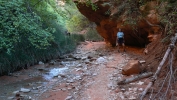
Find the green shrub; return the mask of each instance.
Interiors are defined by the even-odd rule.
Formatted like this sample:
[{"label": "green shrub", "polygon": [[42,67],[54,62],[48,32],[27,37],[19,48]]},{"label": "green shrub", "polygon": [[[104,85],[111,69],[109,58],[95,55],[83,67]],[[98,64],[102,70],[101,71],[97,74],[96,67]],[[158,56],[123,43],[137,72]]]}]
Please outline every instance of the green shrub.
[{"label": "green shrub", "polygon": [[90,28],[89,28],[86,33],[85,35],[85,39],[91,41],[103,41],[104,39],[97,33],[96,29]]},{"label": "green shrub", "polygon": [[[0,1],[0,15],[4,15],[0,17],[0,23],[0,44],[0,75],[7,74],[15,71],[22,68],[27,68],[32,65],[36,64],[40,61],[46,62],[52,59],[54,59],[66,53],[73,51],[76,47],[78,42],[83,41],[84,41],[84,37],[81,35],[75,34],[70,35],[72,36],[67,36],[64,31],[66,31],[63,19],[60,15],[56,13],[52,7],[45,1],[43,1],[39,2],[34,0],[30,1],[32,3],[30,3],[33,8],[34,4],[36,6],[32,9],[32,8],[29,9],[34,11],[33,13],[26,11],[30,8],[24,8],[26,7],[25,2],[25,0],[14,0],[10,1]],[[50,8],[50,10],[44,9],[46,8],[44,7]],[[40,3],[44,5],[45,5],[45,7],[44,6],[40,5]]]}]

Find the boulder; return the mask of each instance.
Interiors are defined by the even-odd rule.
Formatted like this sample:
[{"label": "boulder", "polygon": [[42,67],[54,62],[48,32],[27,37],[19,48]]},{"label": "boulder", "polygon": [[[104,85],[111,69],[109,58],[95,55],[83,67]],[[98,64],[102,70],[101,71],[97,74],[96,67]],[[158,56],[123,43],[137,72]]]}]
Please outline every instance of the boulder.
[{"label": "boulder", "polygon": [[127,65],[123,67],[122,72],[123,75],[127,75],[130,76],[128,75],[139,74],[141,72],[140,63],[139,65],[138,60],[134,60],[130,61]]}]

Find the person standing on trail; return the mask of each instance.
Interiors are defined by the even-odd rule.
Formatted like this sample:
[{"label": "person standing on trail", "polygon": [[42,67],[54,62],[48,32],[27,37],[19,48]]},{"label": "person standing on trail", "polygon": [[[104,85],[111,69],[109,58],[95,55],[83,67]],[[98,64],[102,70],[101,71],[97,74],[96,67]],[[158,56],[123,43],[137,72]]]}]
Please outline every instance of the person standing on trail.
[{"label": "person standing on trail", "polygon": [[117,38],[118,48],[118,52],[120,52],[119,48],[120,50],[119,46],[123,46],[123,49],[125,53],[125,49],[124,38],[124,34],[119,27],[119,31],[117,33]]}]

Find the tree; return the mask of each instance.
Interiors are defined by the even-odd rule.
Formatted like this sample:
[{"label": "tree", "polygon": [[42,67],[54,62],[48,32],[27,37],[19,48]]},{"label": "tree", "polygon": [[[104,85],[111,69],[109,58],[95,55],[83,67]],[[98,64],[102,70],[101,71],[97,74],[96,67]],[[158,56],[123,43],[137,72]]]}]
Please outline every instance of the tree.
[{"label": "tree", "polygon": [[0,51],[4,51],[9,52],[13,49],[16,44],[22,42],[23,38],[25,38],[25,41],[29,41],[30,44],[28,45],[32,45],[37,48],[44,48],[50,45],[50,42],[54,40],[54,38],[51,33],[55,31],[51,28],[45,28],[45,30],[42,26],[41,19],[35,12],[29,13],[24,5],[25,5],[24,1],[22,0],[12,0],[8,2],[6,1],[0,1],[0,24]]}]

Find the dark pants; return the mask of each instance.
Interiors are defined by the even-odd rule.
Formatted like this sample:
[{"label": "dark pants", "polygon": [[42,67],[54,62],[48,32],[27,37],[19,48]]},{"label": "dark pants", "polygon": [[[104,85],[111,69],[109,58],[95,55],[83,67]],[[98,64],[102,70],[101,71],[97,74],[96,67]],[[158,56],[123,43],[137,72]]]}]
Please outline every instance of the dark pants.
[{"label": "dark pants", "polygon": [[124,42],[124,38],[118,38],[118,52],[120,52],[119,48],[120,50],[119,46],[123,46],[124,53],[125,51],[125,47]]},{"label": "dark pants", "polygon": [[121,45],[124,43],[124,39],[122,38],[118,38],[118,44]]}]

